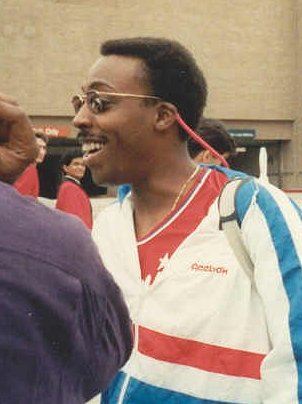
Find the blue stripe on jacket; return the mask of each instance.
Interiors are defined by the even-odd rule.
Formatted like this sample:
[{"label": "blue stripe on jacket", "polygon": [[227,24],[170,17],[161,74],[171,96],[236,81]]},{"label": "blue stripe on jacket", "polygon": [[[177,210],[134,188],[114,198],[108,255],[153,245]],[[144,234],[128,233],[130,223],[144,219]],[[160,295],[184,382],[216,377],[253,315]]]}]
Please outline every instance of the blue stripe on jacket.
[{"label": "blue stripe on jacket", "polygon": [[[302,309],[301,305],[302,299],[302,276],[301,263],[297,254],[293,240],[285,218],[282,212],[269,191],[259,184],[255,185],[252,181],[241,187],[237,194],[236,203],[236,207],[240,222],[243,220],[253,196],[256,195],[256,202],[263,214],[267,224],[277,256],[279,267],[289,304],[289,325],[291,342],[294,356],[296,361],[298,377],[298,397],[302,400]],[[302,213],[296,204],[291,201],[294,210],[297,211],[302,221]]]},{"label": "blue stripe on jacket", "polygon": [[[130,379],[126,394],[123,401],[124,404],[160,404],[158,403],[170,404],[232,404],[224,401],[215,401],[197,398],[192,396],[167,389],[151,385],[134,378],[130,378]],[[120,372],[115,378],[109,389],[104,393],[102,395],[101,404],[116,404],[118,401],[118,396],[120,393],[122,385],[125,379],[125,373]]]}]

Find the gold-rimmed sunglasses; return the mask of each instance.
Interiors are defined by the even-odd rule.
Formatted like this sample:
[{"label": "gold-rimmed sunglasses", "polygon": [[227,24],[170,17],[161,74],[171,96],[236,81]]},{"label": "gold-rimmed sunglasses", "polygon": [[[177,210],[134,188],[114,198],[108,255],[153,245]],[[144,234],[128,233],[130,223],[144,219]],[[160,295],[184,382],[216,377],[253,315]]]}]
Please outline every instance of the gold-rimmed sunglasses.
[{"label": "gold-rimmed sunglasses", "polygon": [[[156,101],[163,101],[160,97],[148,95],[133,94],[121,93],[101,92],[96,90],[88,90],[85,94],[81,95],[75,95],[72,99],[72,103],[76,114],[81,109],[85,102],[92,113],[97,114],[101,113],[105,110],[107,105],[112,102],[105,97],[116,97],[140,99],[148,99]],[[189,127],[177,112],[176,108],[176,120],[183,130],[198,143],[202,145],[202,147],[208,149],[211,153],[211,154],[219,159],[225,167],[229,167],[228,163],[222,155],[221,155],[206,142]]]},{"label": "gold-rimmed sunglasses", "polygon": [[98,114],[104,111],[106,108],[106,106],[112,102],[105,97],[117,97],[126,98],[143,99],[147,99],[159,101],[160,99],[159,97],[148,95],[144,95],[123,93],[101,92],[94,90],[89,90],[84,95],[80,94],[73,96],[71,101],[75,111],[75,113],[78,113],[80,109],[81,109],[85,102],[93,114]]}]

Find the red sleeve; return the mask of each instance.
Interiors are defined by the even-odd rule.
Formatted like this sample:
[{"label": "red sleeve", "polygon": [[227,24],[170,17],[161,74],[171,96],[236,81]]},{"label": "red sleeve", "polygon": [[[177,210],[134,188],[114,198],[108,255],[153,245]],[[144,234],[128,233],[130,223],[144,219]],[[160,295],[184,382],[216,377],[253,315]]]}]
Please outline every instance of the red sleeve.
[{"label": "red sleeve", "polygon": [[33,164],[30,164],[24,171],[14,184],[14,187],[23,195],[28,195],[32,196],[36,198],[39,196],[39,181],[37,169]]},{"label": "red sleeve", "polygon": [[92,211],[90,202],[89,198],[83,189],[79,186],[71,182],[65,181],[67,182],[63,182],[59,189],[57,197],[56,208],[65,212],[78,216],[91,231],[92,228]]}]

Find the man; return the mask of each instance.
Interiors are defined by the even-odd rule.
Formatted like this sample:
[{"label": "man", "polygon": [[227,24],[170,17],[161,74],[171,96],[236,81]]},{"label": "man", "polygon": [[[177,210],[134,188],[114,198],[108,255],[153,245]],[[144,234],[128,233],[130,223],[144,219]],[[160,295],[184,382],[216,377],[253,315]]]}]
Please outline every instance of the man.
[{"label": "man", "polygon": [[47,147],[48,139],[44,133],[36,131],[35,134],[36,140],[38,147],[38,154],[35,160],[36,161],[28,166],[14,184],[15,188],[23,195],[29,195],[35,198],[38,198],[40,190],[39,177],[38,175],[37,164],[41,164],[44,160],[47,152]]},{"label": "man", "polygon": [[[196,131],[199,136],[223,156],[227,161],[231,158],[236,154],[236,149],[234,141],[221,121],[215,120],[216,119],[203,118]],[[221,160],[211,154],[212,153],[194,140],[190,138],[188,142],[188,148],[190,156],[198,163],[209,164],[221,165]]]},{"label": "man", "polygon": [[90,200],[84,189],[82,188],[81,181],[84,176],[86,168],[83,162],[82,152],[79,150],[74,150],[64,154],[61,160],[61,167],[64,177],[58,191],[56,203],[56,208],[67,213],[73,214],[80,218],[90,231],[92,228],[92,209]]},{"label": "man", "polygon": [[104,268],[89,233],[79,221],[60,212],[46,208],[35,201],[22,196],[10,185],[23,170],[36,158],[37,148],[30,121],[14,100],[0,94],[0,196],[1,214],[0,221],[2,229],[0,237],[0,293],[1,297],[0,314],[0,401],[7,404],[20,403],[38,404],[43,403],[77,404],[84,403],[106,387],[117,371],[128,359],[132,346],[132,341],[128,313],[119,290],[112,278]]},{"label": "man", "polygon": [[82,87],[84,94],[73,97],[75,112],[74,124],[86,134],[86,161],[96,183],[131,184],[131,191],[124,199],[104,209],[97,220],[93,232],[106,266],[112,273],[124,292],[131,314],[135,332],[135,347],[131,358],[103,397],[104,403],[261,403],[298,403],[302,398],[300,377],[302,340],[301,335],[301,289],[302,227],[300,213],[280,191],[254,183],[241,188],[236,198],[243,236],[254,263],[254,276],[251,280],[240,265],[219,225],[217,199],[221,189],[233,172],[222,168],[198,167],[188,155],[186,136],[182,128],[196,127],[206,102],[206,82],[191,54],[177,42],[159,38],[132,38],[104,42],[101,48],[101,56],[91,68]]}]

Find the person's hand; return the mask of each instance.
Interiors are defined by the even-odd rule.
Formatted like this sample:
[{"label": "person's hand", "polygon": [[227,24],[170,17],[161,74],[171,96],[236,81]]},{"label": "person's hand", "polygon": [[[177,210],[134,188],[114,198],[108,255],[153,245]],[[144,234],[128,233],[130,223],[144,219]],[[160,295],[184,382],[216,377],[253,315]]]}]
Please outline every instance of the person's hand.
[{"label": "person's hand", "polygon": [[34,161],[38,153],[38,149],[31,122],[24,112],[14,100],[0,92],[0,180],[12,184],[24,170],[28,164]]}]

